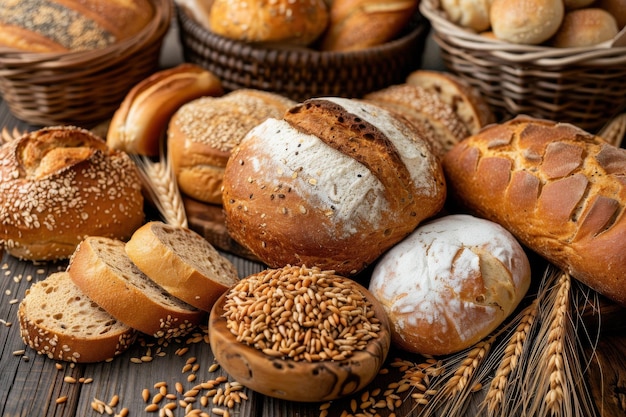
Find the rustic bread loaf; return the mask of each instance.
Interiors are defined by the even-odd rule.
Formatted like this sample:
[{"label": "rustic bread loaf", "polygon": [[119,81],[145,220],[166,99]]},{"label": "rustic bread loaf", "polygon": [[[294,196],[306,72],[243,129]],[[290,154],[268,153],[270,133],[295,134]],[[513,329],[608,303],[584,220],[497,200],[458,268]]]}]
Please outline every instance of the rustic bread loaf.
[{"label": "rustic bread loaf", "polygon": [[232,263],[218,252],[208,241],[196,233],[186,228],[172,226],[161,222],[153,221],[146,224],[137,230],[126,244],[126,253],[132,262],[144,273],[160,286],[172,295],[199,309],[209,312],[217,298],[229,288],[238,282],[238,276],[237,271]]},{"label": "rustic bread loaf", "polygon": [[277,94],[253,89],[239,89],[220,97],[204,97],[191,101],[179,108],[170,121],[168,129],[168,144],[170,151],[170,159],[180,190],[185,194],[200,201],[222,205],[222,181],[224,169],[233,148],[238,145],[248,131],[269,117],[280,118],[295,102]]},{"label": "rustic bread loaf", "polygon": [[51,127],[28,133],[17,139],[6,143],[0,149],[0,219],[0,242],[11,255],[24,259],[33,260],[51,260],[67,258],[73,253],[78,243],[87,235],[98,235],[126,240],[144,221],[143,200],[140,181],[136,167],[125,153],[109,149],[104,141],[86,130],[73,127]]},{"label": "rustic bread loaf", "polygon": [[205,313],[174,297],[142,272],[134,265],[125,252],[125,243],[120,240],[91,236],[80,243],[70,260],[67,270],[72,280],[83,292],[115,318],[137,330],[155,337],[172,338],[186,334],[196,326],[206,317]]},{"label": "rustic bread loaf", "polygon": [[498,39],[517,44],[541,44],[553,36],[561,25],[564,15],[564,7],[563,0],[527,0],[523,1],[513,0],[493,0],[490,10],[490,20],[493,32]]},{"label": "rustic bread loaf", "polygon": [[0,46],[8,47],[30,52],[62,52],[101,49],[130,38],[141,31],[151,20],[154,15],[153,3],[147,0],[0,0]]},{"label": "rustic bread loaf", "polygon": [[529,261],[521,245],[507,230],[493,222],[468,215],[457,214],[442,217],[421,225],[408,237],[388,251],[376,265],[372,273],[369,289],[382,304],[390,320],[392,332],[392,340],[395,345],[410,352],[431,355],[441,355],[454,353],[470,347],[484,338],[500,325],[517,307],[528,290],[531,280],[531,273]]},{"label": "rustic bread loaf", "polygon": [[455,146],[443,159],[451,197],[477,215],[501,224],[527,246],[590,287],[621,304],[626,306],[626,263],[623,258],[626,248],[626,217],[623,212],[626,199],[626,150],[609,145],[601,139],[572,125],[523,117],[519,117],[498,125],[492,125]]},{"label": "rustic bread loaf", "polygon": [[124,352],[134,342],[136,334],[135,330],[117,320],[95,303],[77,287],[66,272],[58,272],[50,275],[43,280],[35,283],[29,288],[19,306],[18,315],[21,337],[28,346],[51,359],[80,363],[105,361]]},{"label": "rustic bread loaf", "polygon": [[584,8],[570,11],[565,13],[562,24],[550,42],[551,45],[557,47],[584,47],[596,45],[606,41],[612,40],[619,32],[616,19],[607,11],[600,8]]},{"label": "rustic bread loaf", "polygon": [[427,136],[427,140],[431,143],[434,150],[439,158],[454,145],[469,135],[468,129],[452,106],[446,103],[441,95],[435,92],[431,92],[420,86],[405,83],[388,87],[365,95],[364,99],[378,105],[398,112],[406,117],[418,130]]},{"label": "rustic bread loaf", "polygon": [[418,6],[419,1],[413,0],[332,0],[330,7],[330,20],[326,31],[320,42],[320,49],[328,51],[348,51],[365,49],[374,46],[381,45],[393,39],[406,27]]},{"label": "rustic bread loaf", "polygon": [[433,94],[438,95],[441,100],[448,104],[464,123],[470,135],[475,134],[483,127],[491,123],[495,122],[495,116],[487,103],[479,91],[459,76],[446,72],[420,69],[412,72],[407,76],[406,83],[418,86]]},{"label": "rustic bread loaf", "polygon": [[175,67],[156,72],[133,87],[125,97],[123,101],[112,117],[107,134],[107,143],[109,147],[130,153],[151,156],[158,156],[161,149],[161,138],[165,133],[170,119],[179,108],[186,103],[203,96],[218,96],[224,93],[219,79],[210,72],[194,64],[184,63]]},{"label": "rustic bread loaf", "polygon": [[209,23],[212,32],[225,37],[246,42],[276,43],[286,45],[305,46],[309,45],[314,41],[325,31],[328,24],[329,17],[328,7],[324,0],[277,0],[273,1],[257,0],[214,0],[210,10]]},{"label": "rustic bread loaf", "polygon": [[226,225],[232,237],[270,266],[301,265],[336,271],[340,275],[357,273],[409,233],[423,220],[437,213],[445,201],[446,189],[440,164],[427,145],[408,125],[378,106],[362,101],[339,98],[321,98],[308,100],[290,109],[281,120],[270,118],[250,131],[234,151],[226,166],[223,191]]}]

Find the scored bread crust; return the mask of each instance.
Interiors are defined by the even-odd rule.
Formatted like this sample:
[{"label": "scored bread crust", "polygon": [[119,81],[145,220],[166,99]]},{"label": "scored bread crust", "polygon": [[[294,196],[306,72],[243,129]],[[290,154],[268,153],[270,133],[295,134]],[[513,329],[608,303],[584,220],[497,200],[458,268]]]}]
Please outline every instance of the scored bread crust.
[{"label": "scored bread crust", "polygon": [[75,285],[66,271],[51,274],[43,280],[35,283],[27,291],[18,308],[18,316],[20,327],[20,334],[24,342],[31,348],[51,359],[80,363],[98,362],[108,360],[122,353],[130,347],[136,338],[136,331],[130,327],[117,320],[95,303]]},{"label": "scored bread crust", "polygon": [[500,223],[527,246],[590,287],[621,304],[626,306],[626,263],[623,258],[626,248],[626,150],[610,145],[600,138],[571,125],[519,116],[513,120],[486,128],[457,145],[444,158],[443,163],[452,199],[481,217]]},{"label": "scored bread crust", "polygon": [[201,322],[205,313],[177,299],[155,283],[135,266],[125,253],[125,242],[113,239],[91,236],[81,242],[70,259],[67,271],[77,286],[99,305],[113,316],[122,322],[146,334],[161,338],[171,338],[186,334]]},{"label": "scored bread crust", "polygon": [[138,268],[172,295],[199,309],[209,312],[217,299],[230,287],[238,282],[238,274],[233,264],[219,253],[205,238],[186,228],[171,226],[161,222],[152,221],[146,224],[137,230],[126,244],[125,249],[128,256]]}]

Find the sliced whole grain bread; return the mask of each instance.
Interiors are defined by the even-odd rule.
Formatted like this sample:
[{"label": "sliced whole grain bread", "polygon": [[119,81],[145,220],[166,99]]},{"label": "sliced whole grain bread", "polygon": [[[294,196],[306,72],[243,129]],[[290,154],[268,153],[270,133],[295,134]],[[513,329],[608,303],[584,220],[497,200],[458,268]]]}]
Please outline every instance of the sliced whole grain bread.
[{"label": "sliced whole grain bread", "polygon": [[79,363],[88,363],[108,360],[124,352],[135,341],[136,331],[112,316],[99,306],[75,285],[66,271],[53,273],[41,281],[34,283],[27,291],[19,306],[18,315],[21,337],[28,346],[51,359]]}]

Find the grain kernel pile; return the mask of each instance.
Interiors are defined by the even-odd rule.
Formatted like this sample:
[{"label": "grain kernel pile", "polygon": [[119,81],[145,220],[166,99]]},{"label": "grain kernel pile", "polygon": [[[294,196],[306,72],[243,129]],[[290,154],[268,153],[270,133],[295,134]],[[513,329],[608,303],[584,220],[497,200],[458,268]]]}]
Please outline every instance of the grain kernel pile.
[{"label": "grain kernel pile", "polygon": [[227,293],[224,308],[228,328],[238,341],[259,349],[269,356],[287,358],[297,361],[313,362],[327,360],[339,361],[348,358],[356,351],[365,349],[369,341],[379,336],[380,324],[370,303],[362,292],[357,290],[351,280],[317,268],[297,267],[286,268],[265,271],[242,280]]}]

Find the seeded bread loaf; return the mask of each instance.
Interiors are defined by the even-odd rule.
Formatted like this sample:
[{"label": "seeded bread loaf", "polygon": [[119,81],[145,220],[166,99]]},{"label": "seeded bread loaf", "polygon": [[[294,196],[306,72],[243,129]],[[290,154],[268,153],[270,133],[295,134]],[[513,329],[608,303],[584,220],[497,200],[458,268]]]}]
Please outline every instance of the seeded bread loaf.
[{"label": "seeded bread loaf", "polygon": [[281,120],[270,118],[250,131],[234,151],[226,166],[223,191],[226,225],[231,236],[269,266],[302,265],[335,271],[339,274],[354,274],[362,270],[381,254],[408,234],[423,220],[435,214],[442,208],[446,193],[446,187],[439,161],[431,152],[429,147],[410,126],[382,108],[363,101],[340,98],[321,98],[308,100],[290,109]]},{"label": "seeded bread loaf", "polygon": [[601,139],[574,126],[520,116],[508,122],[490,126],[460,143],[447,153],[443,161],[450,191],[451,201],[456,201],[477,215],[501,224],[527,246],[590,287],[621,304],[626,306],[626,263],[623,256],[626,251],[626,216],[624,210],[626,202],[626,150],[608,144]]},{"label": "seeded bread loaf", "polygon": [[131,261],[144,273],[164,289],[172,295],[199,309],[209,312],[216,299],[229,288],[238,282],[238,274],[233,264],[219,253],[205,238],[186,228],[171,226],[161,222],[152,221],[146,224],[137,230],[126,244],[125,250]]},{"label": "seeded bread loaf", "polygon": [[62,52],[101,49],[129,38],[141,31],[150,21],[154,14],[153,4],[147,0],[0,0],[0,45],[30,52]]},{"label": "seeded bread loaf", "polygon": [[134,341],[136,334],[135,330],[114,318],[94,302],[75,285],[67,272],[58,272],[50,275],[43,280],[35,283],[29,288],[19,306],[18,313],[21,337],[28,346],[51,359],[81,363],[105,361],[124,352]]},{"label": "seeded bread loaf", "polygon": [[200,323],[205,316],[204,312],[193,307],[176,298],[159,286],[135,266],[125,252],[125,243],[118,240],[100,237],[89,237],[80,243],[70,260],[67,270],[71,278],[79,288],[94,301],[118,320],[146,334],[158,337],[169,338],[184,335]]},{"label": "seeded bread loaf", "polygon": [[444,216],[419,226],[414,232],[384,255],[374,268],[368,288],[382,304],[390,320],[392,332],[392,340],[395,345],[410,352],[431,355],[441,355],[454,353],[474,345],[493,331],[516,309],[530,286],[531,272],[529,261],[522,247],[511,233],[496,223],[467,215],[456,214]]},{"label": "seeded bread loaf", "polygon": [[180,190],[187,195],[200,201],[218,205],[222,205],[222,181],[224,169],[233,148],[238,145],[248,131],[269,117],[280,118],[295,102],[277,94],[253,89],[239,89],[220,97],[203,97],[189,102],[178,109],[170,121],[168,129],[168,144],[170,151],[170,159]]},{"label": "seeded bread loaf", "polygon": [[3,145],[0,151],[0,242],[10,254],[19,258],[31,260],[52,260],[68,258],[82,239],[89,235],[105,236],[125,240],[144,222],[144,210],[141,183],[136,166],[125,153],[108,148],[103,140],[86,130],[73,127],[48,127],[22,136]]}]

